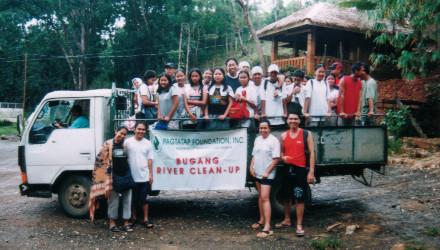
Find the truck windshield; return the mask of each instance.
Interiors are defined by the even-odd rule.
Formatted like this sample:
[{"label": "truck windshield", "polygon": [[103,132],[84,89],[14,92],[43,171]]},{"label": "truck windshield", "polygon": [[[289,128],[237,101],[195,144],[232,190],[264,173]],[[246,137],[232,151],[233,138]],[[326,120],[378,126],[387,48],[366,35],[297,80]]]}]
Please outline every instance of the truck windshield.
[{"label": "truck windshield", "polygon": [[[44,144],[47,140],[54,129],[59,128],[68,128],[72,124],[75,119],[72,114],[72,107],[76,106],[80,106],[82,110],[82,114],[87,118],[84,118],[88,120],[90,100],[58,100],[46,102],[36,117],[35,122],[33,123],[30,135],[29,142],[33,144]],[[61,124],[62,127],[55,126],[56,123]]]}]

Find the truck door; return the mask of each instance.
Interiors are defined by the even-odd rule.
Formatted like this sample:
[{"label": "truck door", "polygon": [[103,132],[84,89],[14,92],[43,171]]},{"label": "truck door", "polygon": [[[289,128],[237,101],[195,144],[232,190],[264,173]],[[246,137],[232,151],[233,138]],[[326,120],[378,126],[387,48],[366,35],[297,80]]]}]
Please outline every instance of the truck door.
[{"label": "truck door", "polygon": [[50,100],[44,103],[33,123],[28,125],[32,126],[29,133],[27,144],[25,148],[27,176],[29,184],[50,184],[55,176],[62,170],[92,170],[93,168],[95,154],[94,117],[94,98],[89,99],[72,99]]}]

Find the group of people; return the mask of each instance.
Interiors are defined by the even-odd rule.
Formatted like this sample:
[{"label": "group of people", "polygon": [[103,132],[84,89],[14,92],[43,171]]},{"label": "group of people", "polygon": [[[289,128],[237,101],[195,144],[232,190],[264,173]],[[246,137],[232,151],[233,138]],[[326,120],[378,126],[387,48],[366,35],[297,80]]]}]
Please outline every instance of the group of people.
[{"label": "group of people", "polygon": [[[370,69],[365,63],[355,63],[352,67],[352,74],[346,77],[342,72],[343,66],[337,62],[330,66],[330,70],[326,70],[323,64],[319,64],[315,67],[314,80],[309,77],[301,70],[297,70],[291,75],[281,75],[278,65],[272,64],[268,67],[266,79],[261,66],[255,66],[251,69],[249,62],[245,61],[238,62],[235,58],[228,58],[226,62],[226,72],[222,67],[208,68],[202,71],[194,67],[186,76],[184,69],[176,69],[174,63],[166,63],[165,72],[157,76],[155,71],[147,70],[142,78],[135,78],[131,81],[136,89],[135,104],[136,110],[143,113],[149,121],[157,120],[154,127],[158,129],[167,129],[178,128],[179,119],[185,128],[228,128],[232,126],[249,127],[250,122],[247,118],[268,118],[273,126],[284,126],[288,111],[299,113],[305,117],[306,126],[328,125],[333,126],[356,125],[370,125],[374,124],[377,102],[377,85],[375,81],[370,75]],[[234,121],[234,117],[227,119],[232,113],[236,102],[245,114],[242,121]]]},{"label": "group of people", "polygon": [[109,230],[113,232],[120,232],[119,227],[114,223],[118,218],[119,199],[122,199],[122,217],[124,221],[123,228],[125,232],[133,232],[133,226],[137,221],[136,213],[139,206],[142,207],[143,216],[140,223],[149,228],[153,228],[154,224],[149,219],[148,214],[150,186],[153,182],[153,173],[152,169],[153,153],[153,149],[150,141],[144,138],[147,131],[147,125],[143,122],[137,122],[134,127],[134,136],[126,140],[125,139],[129,131],[128,127],[120,126],[115,132],[115,137],[105,142],[100,152],[97,156],[92,176],[92,184],[90,193],[89,208],[91,221],[93,222],[95,212],[101,198],[106,198],[108,205]]},{"label": "group of people", "polygon": [[[274,228],[291,227],[290,213],[293,199],[295,200],[297,220],[296,231],[297,237],[305,234],[302,224],[304,212],[304,200],[307,196],[308,184],[314,183],[314,150],[312,133],[298,127],[306,121],[309,126],[316,126],[323,122],[331,126],[342,125],[353,125],[356,119],[366,125],[374,124],[377,98],[377,85],[369,73],[369,67],[362,63],[354,63],[351,76],[343,76],[342,71],[343,67],[339,62],[330,66],[331,72],[327,72],[322,64],[315,66],[315,79],[307,79],[303,71],[297,70],[290,76],[283,76],[275,63],[268,67],[268,78],[264,77],[263,69],[258,66],[251,68],[247,61],[238,62],[234,57],[226,60],[226,71],[221,67],[206,70],[192,69],[188,75],[188,84],[184,70],[175,68],[173,63],[166,64],[165,71],[157,77],[155,71],[149,70],[144,74],[143,79],[135,77],[132,81],[136,89],[135,101],[137,113],[142,115],[133,127],[135,136],[124,141],[127,134],[130,129],[124,126],[119,127],[113,139],[106,141],[96,159],[91,190],[89,208],[92,222],[98,198],[107,197],[108,204],[109,229],[114,232],[120,231],[115,222],[118,216],[119,199],[122,199],[123,209],[124,231],[131,232],[136,221],[137,206],[142,206],[143,216],[142,224],[149,228],[154,226],[148,217],[149,189],[153,181],[152,163],[153,159],[152,145],[144,136],[148,128],[149,121],[157,120],[154,124],[154,129],[169,129],[173,119],[185,118],[182,123],[188,128],[228,128],[232,125],[249,127],[250,119],[238,120],[227,119],[234,102],[239,102],[246,107],[248,114],[245,118],[253,118],[259,121],[259,137],[255,140],[250,167],[250,174],[255,177],[259,198],[260,219],[251,228],[262,229],[256,237],[265,238],[273,234],[270,223],[271,209],[269,198],[271,186],[275,177],[276,167],[280,160],[286,164],[282,169],[284,197],[285,219]],[[286,122],[289,128],[279,139],[269,133],[272,127],[284,127]],[[136,183],[122,190],[118,183],[123,183],[128,175]]]}]

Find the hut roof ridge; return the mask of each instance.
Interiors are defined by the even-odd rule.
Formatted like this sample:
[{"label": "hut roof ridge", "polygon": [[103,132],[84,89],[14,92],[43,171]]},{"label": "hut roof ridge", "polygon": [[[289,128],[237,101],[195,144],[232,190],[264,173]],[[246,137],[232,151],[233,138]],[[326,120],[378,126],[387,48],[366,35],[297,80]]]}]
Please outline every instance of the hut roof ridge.
[{"label": "hut roof ridge", "polygon": [[311,25],[336,28],[358,32],[362,32],[372,28],[372,24],[368,20],[361,12],[357,12],[355,8],[341,8],[332,4],[319,2],[299,11],[292,13],[292,14],[257,31],[258,36],[263,37],[278,32],[289,29],[306,25]]}]

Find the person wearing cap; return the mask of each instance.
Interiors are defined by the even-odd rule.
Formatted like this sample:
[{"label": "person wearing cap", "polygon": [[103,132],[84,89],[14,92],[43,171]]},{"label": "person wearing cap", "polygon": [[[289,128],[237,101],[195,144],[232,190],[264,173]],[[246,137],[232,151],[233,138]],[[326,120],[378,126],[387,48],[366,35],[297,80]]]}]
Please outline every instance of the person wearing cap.
[{"label": "person wearing cap", "polygon": [[247,61],[241,61],[238,66],[239,70],[240,71],[244,70],[248,72],[249,73],[251,73],[250,67],[250,63]]},{"label": "person wearing cap", "polygon": [[269,78],[264,80],[263,85],[260,89],[260,96],[262,101],[261,106],[261,117],[263,118],[274,117],[269,119],[271,125],[284,125],[284,121],[281,117],[284,113],[283,103],[282,96],[282,87],[280,87],[278,76],[279,72],[279,68],[277,64],[271,64],[268,69]]},{"label": "person wearing cap", "polygon": [[344,76],[343,72],[342,74],[343,65],[338,62],[335,62],[330,66],[331,72],[332,73],[336,76],[336,81],[335,85],[338,89],[339,87],[339,83],[340,81]]},{"label": "person wearing cap", "polygon": [[242,85],[239,83],[238,72],[238,63],[236,58],[231,57],[226,60],[226,65],[227,73],[225,79],[226,83],[231,87],[234,93],[235,93],[236,89],[240,87]]},{"label": "person wearing cap", "polygon": [[254,66],[252,70],[252,75],[254,86],[257,96],[257,103],[258,115],[261,115],[261,100],[260,91],[261,85],[263,81],[263,69],[259,66]]},{"label": "person wearing cap", "polygon": [[172,80],[172,84],[178,83],[177,82],[175,78],[175,74],[176,68],[174,64],[175,63],[168,62],[165,66],[165,73],[166,73],[170,76]]}]

